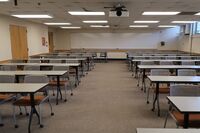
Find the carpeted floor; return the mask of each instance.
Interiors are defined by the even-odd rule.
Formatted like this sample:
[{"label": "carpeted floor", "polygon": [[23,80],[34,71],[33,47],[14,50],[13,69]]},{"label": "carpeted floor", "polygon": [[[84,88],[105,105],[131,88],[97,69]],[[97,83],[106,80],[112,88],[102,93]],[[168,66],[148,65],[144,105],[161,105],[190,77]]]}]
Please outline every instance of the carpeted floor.
[{"label": "carpeted floor", "polygon": [[[94,70],[92,70],[89,74],[82,78],[81,84],[76,88],[74,92],[74,96],[68,96],[68,101],[65,103],[61,101],[59,105],[55,105],[55,101],[56,100],[52,99],[53,104],[54,116],[50,116],[49,106],[46,103],[43,107],[43,120],[44,128],[40,128],[37,124],[37,119],[38,118],[34,117],[32,125],[32,133],[135,133],[135,128],[140,127],[153,127],[162,128],[164,123],[165,114],[168,107],[167,102],[165,96],[161,96],[161,117],[157,117],[156,112],[151,112],[152,101],[148,106],[145,101],[146,94],[143,93],[136,85],[137,80],[130,75],[132,74],[128,69],[126,63],[122,61],[110,61],[107,63],[97,63]],[[0,107],[5,125],[4,127],[0,127],[0,133],[26,133],[27,131],[28,117],[24,116],[18,116],[17,121],[18,119],[19,128],[17,129],[14,128],[12,120],[12,107],[10,103],[5,105],[1,105]],[[175,127],[175,123],[170,119],[167,127]]]}]

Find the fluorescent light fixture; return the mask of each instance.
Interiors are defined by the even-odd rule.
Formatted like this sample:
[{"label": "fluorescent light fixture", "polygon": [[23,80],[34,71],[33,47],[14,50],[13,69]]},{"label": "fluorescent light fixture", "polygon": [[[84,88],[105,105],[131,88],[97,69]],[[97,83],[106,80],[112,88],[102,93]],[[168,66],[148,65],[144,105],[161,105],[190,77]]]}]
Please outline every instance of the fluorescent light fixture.
[{"label": "fluorescent light fixture", "polygon": [[10,0],[0,0],[0,2],[8,2]]},{"label": "fluorescent light fixture", "polygon": [[173,21],[170,23],[175,23],[184,24],[191,23],[195,23],[195,21]]},{"label": "fluorescent light fixture", "polygon": [[74,27],[71,26],[69,27],[60,27],[63,29],[81,29],[81,27],[80,27],[76,26],[78,27],[72,26]]},{"label": "fluorescent light fixture", "polygon": [[54,18],[52,16],[45,14],[31,14],[27,15],[29,14],[25,15],[19,15],[15,14],[17,15],[12,15],[12,16],[20,18]]},{"label": "fluorescent light fixture", "polygon": [[194,15],[200,15],[200,12],[199,12]]},{"label": "fluorescent light fixture", "polygon": [[111,26],[107,25],[90,25],[90,27],[97,28],[109,28]]},{"label": "fluorescent light fixture", "polygon": [[97,12],[83,11],[69,11],[68,13],[72,15],[105,15],[105,13],[103,12]]},{"label": "fluorescent light fixture", "polygon": [[108,23],[108,21],[106,20],[102,20],[92,21],[94,20],[90,21],[91,20],[87,21],[83,21],[83,23]]},{"label": "fluorescent light fixture", "polygon": [[146,25],[131,25],[128,27],[133,28],[146,28],[150,26]]},{"label": "fluorescent light fixture", "polygon": [[134,21],[134,23],[159,23],[161,21],[148,21],[144,20],[146,21]]},{"label": "fluorescent light fixture", "polygon": [[176,15],[180,13],[181,12],[143,12],[142,16],[143,15]]},{"label": "fluorescent light fixture", "polygon": [[164,28],[173,28],[178,26],[175,25],[160,25],[157,27]]},{"label": "fluorescent light fixture", "polygon": [[45,23],[43,24],[50,25],[71,25],[71,23]]}]

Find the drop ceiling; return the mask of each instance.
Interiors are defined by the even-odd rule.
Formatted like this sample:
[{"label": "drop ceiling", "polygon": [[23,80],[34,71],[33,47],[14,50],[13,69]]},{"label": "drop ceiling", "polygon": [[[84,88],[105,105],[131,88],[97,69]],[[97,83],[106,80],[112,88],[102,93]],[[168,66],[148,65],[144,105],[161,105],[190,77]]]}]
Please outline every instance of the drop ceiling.
[{"label": "drop ceiling", "polygon": [[[90,24],[86,24],[81,21],[88,20],[108,20],[108,25],[110,25],[110,28],[128,29],[130,25],[134,25],[133,21],[138,20],[154,20],[161,21],[157,24],[149,24],[150,28],[157,28],[158,25],[167,25],[167,24],[171,25],[171,21],[189,21],[193,20],[196,21],[200,21],[200,16],[190,15],[186,15],[164,16],[142,16],[143,11],[169,11],[192,12],[200,12],[200,0],[18,0],[18,4],[16,7],[14,4],[14,0],[10,0],[9,2],[0,3],[0,14],[8,15],[9,16],[12,14],[49,14],[54,17],[51,19],[27,19],[38,23],[57,22],[67,22],[72,23],[72,26],[80,26],[84,29],[90,28],[91,30]],[[109,17],[108,14],[110,9],[104,9],[105,6],[113,6],[119,3],[125,5],[129,12],[130,16],[128,17]],[[106,15],[104,16],[73,16],[67,13],[69,11],[84,11],[84,9],[91,11],[104,11]],[[52,27],[58,27],[57,25]]]}]

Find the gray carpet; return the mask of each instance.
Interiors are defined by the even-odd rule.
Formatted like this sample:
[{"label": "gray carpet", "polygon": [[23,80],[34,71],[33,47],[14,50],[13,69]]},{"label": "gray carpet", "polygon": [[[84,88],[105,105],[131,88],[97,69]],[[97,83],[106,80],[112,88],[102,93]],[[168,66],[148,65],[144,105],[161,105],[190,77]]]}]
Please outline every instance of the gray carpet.
[{"label": "gray carpet", "polygon": [[[167,95],[161,96],[161,117],[157,117],[156,112],[151,112],[152,102],[148,105],[146,104],[145,99],[145,95],[136,85],[136,80],[130,75],[132,74],[128,69],[126,63],[122,61],[110,61],[107,63],[97,63],[94,70],[92,70],[89,74],[82,78],[81,84],[76,88],[74,92],[74,96],[68,96],[68,101],[65,103],[61,101],[59,105],[55,105],[55,101],[56,100],[52,99],[53,108],[55,115],[50,117],[50,113],[48,105],[44,103],[43,110],[43,120],[44,128],[39,128],[36,117],[34,117],[32,125],[32,133],[134,133],[136,127],[153,127],[162,128],[164,123],[165,114],[168,107],[165,97]],[[16,129],[13,127],[12,116],[12,107],[9,103],[5,105],[1,105],[0,107],[5,125],[4,127],[0,127],[0,133],[26,133],[27,131],[28,117],[24,116],[18,116],[17,120],[20,128]],[[170,119],[167,127],[175,127],[175,123]]]}]

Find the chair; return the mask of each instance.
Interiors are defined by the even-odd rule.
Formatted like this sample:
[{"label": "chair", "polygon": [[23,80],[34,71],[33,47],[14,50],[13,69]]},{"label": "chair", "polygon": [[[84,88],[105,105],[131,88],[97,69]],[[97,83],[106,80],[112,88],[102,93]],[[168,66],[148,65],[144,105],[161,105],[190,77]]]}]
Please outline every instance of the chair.
[{"label": "chair", "polygon": [[17,70],[17,66],[15,65],[3,65],[5,66],[1,66],[1,70],[8,71],[16,71]]},{"label": "chair", "polygon": [[[173,84],[175,85],[170,85],[170,96],[200,96],[200,87],[199,85],[183,84]],[[169,109],[169,111],[167,113],[164,124],[164,129],[166,126],[169,115],[175,120],[177,127],[185,125],[184,124],[184,115],[178,111],[174,108],[173,109],[173,105],[170,104]],[[192,127],[200,127],[200,114],[190,114],[189,117],[189,126]]]},{"label": "chair", "polygon": [[[71,85],[69,77],[69,67],[63,66],[55,66],[54,65],[53,70],[60,71],[67,71],[67,73],[60,77],[60,86],[63,87],[64,87],[65,93],[65,100],[64,100],[66,103],[67,99],[67,94],[66,96],[67,92],[67,88],[68,86],[66,85],[69,85],[69,87],[71,91],[71,95],[73,95],[73,91]],[[54,87],[55,86],[57,86],[57,79],[56,78],[52,78],[50,82],[50,85]]]},{"label": "chair", "polygon": [[182,63],[180,64],[185,65],[195,65],[195,62],[193,61],[182,61]]},{"label": "chair", "polygon": [[[34,97],[35,101],[35,105],[37,105],[39,109],[39,113],[40,115],[39,120],[40,118],[40,123],[39,123],[41,128],[43,127],[42,122],[42,121],[41,104],[45,102],[46,101],[48,101],[50,107],[51,113],[51,115],[55,115],[54,114],[52,110],[52,107],[50,102],[50,98],[48,92],[48,86],[44,88],[44,89],[37,93],[40,93]],[[30,97],[28,96],[21,96],[20,98],[16,100],[13,104],[13,115],[15,127],[16,129],[18,126],[16,120],[15,106],[22,106],[26,107],[29,106],[30,108],[31,104]],[[47,76],[41,75],[26,75],[24,79],[24,83],[49,83],[49,80]]]},{"label": "chair", "polygon": [[179,69],[178,72],[178,76],[196,76],[197,74],[196,70],[190,69]]},{"label": "chair", "polygon": [[[166,69],[151,69],[150,75],[153,76],[169,76],[170,75],[170,71]],[[161,84],[159,87],[159,93],[162,94],[168,94],[169,92],[169,88],[167,83],[167,85],[165,84]],[[153,92],[156,93],[156,89],[154,85],[152,84],[151,83],[149,88],[148,86],[147,97],[147,105],[149,103],[149,99],[150,89],[153,89]]]},{"label": "chair", "polygon": [[24,70],[27,70],[34,71],[32,70],[36,71],[40,71],[40,66],[36,66],[32,65],[34,66],[28,65],[26,66],[24,66]]},{"label": "chair", "polygon": [[[15,81],[15,76],[13,75],[0,75],[0,83],[14,83]],[[14,95],[12,94],[0,94],[0,105],[1,105],[7,102],[8,101],[12,100],[14,97]],[[0,126],[3,126],[2,118],[1,115],[1,111],[0,113]]]}]

